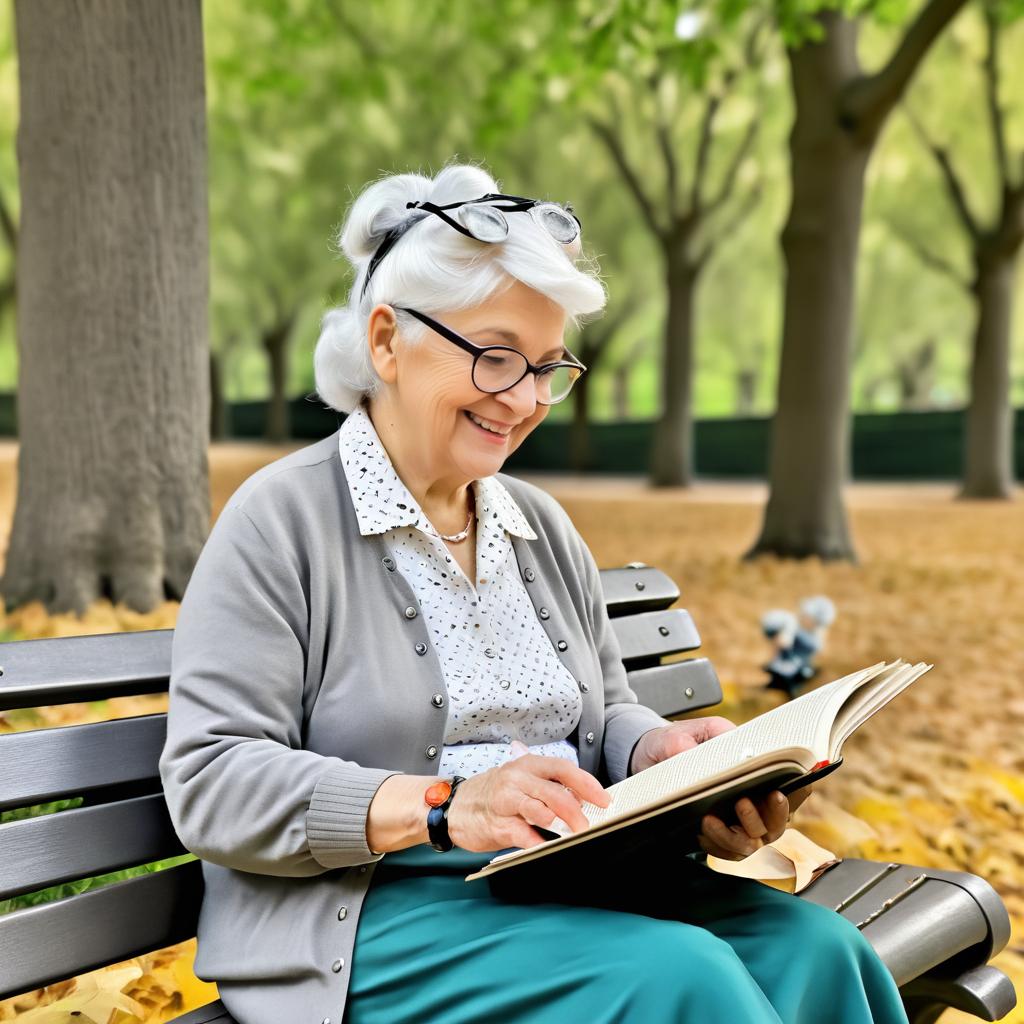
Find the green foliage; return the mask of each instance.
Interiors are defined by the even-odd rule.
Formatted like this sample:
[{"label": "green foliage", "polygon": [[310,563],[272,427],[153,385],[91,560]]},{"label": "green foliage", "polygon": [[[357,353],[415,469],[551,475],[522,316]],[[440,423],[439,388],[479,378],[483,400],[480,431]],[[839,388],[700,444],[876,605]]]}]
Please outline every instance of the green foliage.
[{"label": "green foliage", "polygon": [[[708,96],[721,88],[723,69],[736,64],[753,20],[762,19],[765,37],[796,46],[816,37],[819,11],[835,8],[862,20],[861,54],[866,68],[880,67],[918,4],[903,0],[699,0],[689,8],[642,0],[504,0],[498,7],[470,4],[424,5],[402,0],[358,7],[347,0],[254,0],[247,4],[204,4],[210,167],[212,342],[225,361],[227,395],[233,401],[267,395],[267,363],[260,339],[282,316],[293,315],[289,392],[312,391],[312,354],[320,317],[327,305],[341,300],[351,279],[331,246],[347,206],[364,184],[383,174],[418,170],[432,175],[451,158],[484,163],[509,191],[572,200],[583,221],[585,249],[599,259],[611,309],[629,297],[639,304],[593,375],[594,415],[613,416],[613,382],[632,348],[647,341],[628,385],[632,416],[657,414],[659,344],[665,304],[661,258],[619,175],[584,123],[589,113],[609,114],[611,97],[620,98],[622,133],[652,195],[664,195],[663,165],[654,159],[649,127],[654,94],[644,95],[643,84],[659,80],[658,103],[676,113],[671,126],[680,168],[692,168],[697,116]],[[897,404],[896,367],[927,336],[939,339],[935,404],[962,403],[971,310],[967,298],[915,258],[890,226],[894,217],[967,271],[966,250],[936,172],[898,112],[883,136],[872,165],[860,273],[854,401],[880,408]],[[757,411],[772,410],[782,278],[777,239],[788,201],[786,140],[792,114],[784,61],[776,44],[754,86],[720,111],[722,139],[734,139],[753,108],[762,121],[758,155],[764,197],[753,216],[720,248],[704,277],[698,315],[697,415],[727,415],[733,410],[740,371],[758,370]],[[970,201],[980,213],[990,210],[996,194],[977,66],[980,18],[961,16],[935,47],[909,99],[965,171]],[[0,19],[0,193],[17,212],[15,147],[17,84],[11,18]],[[999,17],[1007,24],[1003,95],[1013,156],[1024,143],[1022,62],[1010,59],[1019,49],[1024,0],[998,0]],[[17,363],[13,309],[0,310],[0,389],[14,389]],[[695,37],[679,38],[676,18],[689,11],[704,18]],[[712,152],[711,176],[720,174],[728,146]],[[1014,340],[1019,365],[1024,318],[1018,317]],[[1024,375],[1017,371],[1015,399],[1024,402]],[[0,279],[12,255],[0,243]]]},{"label": "green foliage", "polygon": [[42,905],[131,878],[153,873],[197,859],[193,854],[186,854],[165,859],[88,878],[65,883],[0,901],[0,916],[21,909]]}]

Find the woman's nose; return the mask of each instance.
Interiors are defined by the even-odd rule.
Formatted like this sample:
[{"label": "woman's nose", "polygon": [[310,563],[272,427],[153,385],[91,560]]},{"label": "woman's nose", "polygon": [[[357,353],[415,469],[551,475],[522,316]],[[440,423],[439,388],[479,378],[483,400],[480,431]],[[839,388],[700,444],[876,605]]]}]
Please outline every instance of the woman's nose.
[{"label": "woman's nose", "polygon": [[537,402],[537,375],[528,372],[518,383],[511,388],[499,393],[500,397],[510,409],[514,411],[520,418],[524,419],[532,415],[536,408]]}]

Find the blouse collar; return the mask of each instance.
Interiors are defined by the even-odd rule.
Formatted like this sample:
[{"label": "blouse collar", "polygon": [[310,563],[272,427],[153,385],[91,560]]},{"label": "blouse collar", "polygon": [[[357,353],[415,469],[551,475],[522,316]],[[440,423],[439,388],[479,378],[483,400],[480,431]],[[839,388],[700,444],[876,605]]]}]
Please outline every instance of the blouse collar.
[{"label": "blouse collar", "polygon": [[[365,403],[360,403],[346,418],[338,432],[339,449],[361,536],[383,533],[398,527],[412,526],[437,537],[436,532],[395,470],[366,410]],[[518,504],[495,475],[472,481],[478,520],[490,514],[506,532],[531,540],[538,538]]]}]

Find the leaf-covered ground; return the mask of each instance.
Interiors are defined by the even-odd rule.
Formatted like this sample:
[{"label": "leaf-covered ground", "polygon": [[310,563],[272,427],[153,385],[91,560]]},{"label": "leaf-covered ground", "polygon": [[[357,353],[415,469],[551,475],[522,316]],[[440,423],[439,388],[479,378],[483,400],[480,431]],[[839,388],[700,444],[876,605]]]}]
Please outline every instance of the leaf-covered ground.
[{"label": "leaf-covered ground", "polygon": [[[639,560],[667,571],[678,583],[725,689],[725,704],[696,714],[722,714],[738,723],[773,706],[781,698],[762,689],[767,647],[759,629],[760,614],[772,606],[794,608],[805,595],[826,593],[839,608],[817,677],[823,682],[880,660],[929,661],[936,667],[868,722],[844,749],[844,767],[821,783],[794,819],[794,826],[836,854],[969,870],[987,878],[1001,894],[1014,920],[1010,945],[993,962],[1011,975],[1024,999],[1024,598],[1024,505],[953,501],[952,487],[855,485],[847,496],[860,565],[739,559],[756,536],[765,492],[759,484],[704,484],[690,492],[649,489],[631,480],[531,477],[561,500],[603,567]],[[124,995],[145,1007],[147,1021],[162,1022],[216,996],[214,989],[191,976],[194,941],[122,964],[136,968],[129,975],[103,971]],[[143,616],[100,602],[83,618],[49,615],[37,604],[3,617],[0,626],[26,637],[173,627],[177,606],[170,602]],[[15,713],[0,721],[0,732],[161,711],[167,698],[157,696]],[[219,445],[210,450],[214,514],[240,482],[283,449],[252,445]],[[75,981],[0,1003],[0,1020],[32,1019],[30,1009],[76,996]],[[0,537],[7,537],[13,506],[13,446],[0,448]],[[82,1004],[111,1006],[109,1024],[135,1021],[126,1006],[97,996],[95,981],[79,979]],[[942,1024],[975,1020],[948,1010]],[[1024,1006],[1004,1019],[1024,1023]]]}]

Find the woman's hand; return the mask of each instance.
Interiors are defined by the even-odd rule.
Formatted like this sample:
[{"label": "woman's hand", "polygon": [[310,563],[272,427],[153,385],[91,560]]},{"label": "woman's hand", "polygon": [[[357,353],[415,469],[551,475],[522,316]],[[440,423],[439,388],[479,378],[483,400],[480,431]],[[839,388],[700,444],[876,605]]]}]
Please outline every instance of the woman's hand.
[{"label": "woman's hand", "polygon": [[532,826],[548,828],[558,816],[575,832],[589,826],[580,806],[583,799],[605,808],[611,800],[597,779],[565,758],[527,754],[468,778],[458,786],[448,811],[449,834],[454,844],[460,848],[480,852],[505,849],[511,847],[528,848],[546,841]]},{"label": "woman's hand", "polygon": [[[741,798],[735,805],[738,825],[728,826],[715,815],[704,815],[698,842],[704,851],[721,859],[742,860],[764,845],[769,845],[783,834],[790,817],[811,793],[812,785],[791,792],[788,797],[776,789],[756,804],[748,797]],[[675,722],[642,735],[633,756],[633,774],[670,757],[695,747],[700,743],[735,728],[736,724],[723,717],[716,716]]]},{"label": "woman's hand", "polygon": [[807,785],[786,796],[776,789],[756,804],[748,797],[741,798],[735,805],[739,825],[726,826],[721,819],[713,815],[705,815],[702,821],[702,829],[697,842],[706,853],[727,860],[742,860],[763,846],[768,845],[781,837],[793,812],[811,795],[813,785]]}]

